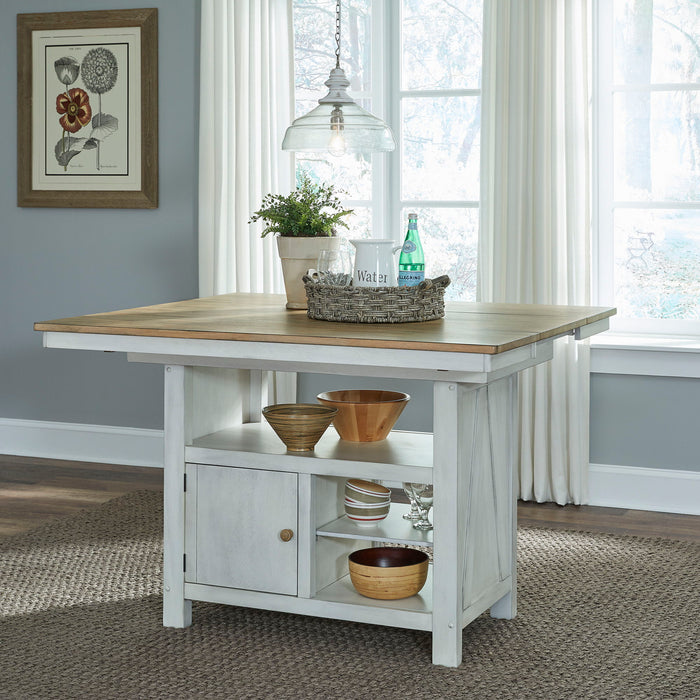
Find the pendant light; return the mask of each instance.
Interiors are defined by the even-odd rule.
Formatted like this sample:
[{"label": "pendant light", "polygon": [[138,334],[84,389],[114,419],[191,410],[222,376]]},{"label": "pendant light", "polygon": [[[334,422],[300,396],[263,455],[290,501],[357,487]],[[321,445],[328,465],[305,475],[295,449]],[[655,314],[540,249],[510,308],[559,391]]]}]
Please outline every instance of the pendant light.
[{"label": "pendant light", "polygon": [[336,157],[348,153],[360,153],[385,152],[394,150],[396,144],[391,130],[385,122],[360,107],[345,91],[351,85],[340,66],[340,0],[336,1],[336,64],[325,83],[329,90],[327,95],[319,100],[319,105],[307,114],[294,120],[292,124],[286,131],[281,150],[318,152],[327,151]]}]

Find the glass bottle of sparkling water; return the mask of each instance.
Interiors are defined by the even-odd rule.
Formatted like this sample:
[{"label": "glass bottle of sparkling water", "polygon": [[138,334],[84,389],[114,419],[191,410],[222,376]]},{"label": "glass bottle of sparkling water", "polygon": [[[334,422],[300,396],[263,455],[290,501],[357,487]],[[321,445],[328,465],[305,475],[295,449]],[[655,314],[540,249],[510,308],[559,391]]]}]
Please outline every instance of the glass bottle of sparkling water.
[{"label": "glass bottle of sparkling water", "polygon": [[419,235],[417,222],[418,216],[416,213],[408,213],[408,228],[404,243],[399,257],[398,280],[398,286],[415,286],[424,280],[425,274],[425,266],[424,255]]}]

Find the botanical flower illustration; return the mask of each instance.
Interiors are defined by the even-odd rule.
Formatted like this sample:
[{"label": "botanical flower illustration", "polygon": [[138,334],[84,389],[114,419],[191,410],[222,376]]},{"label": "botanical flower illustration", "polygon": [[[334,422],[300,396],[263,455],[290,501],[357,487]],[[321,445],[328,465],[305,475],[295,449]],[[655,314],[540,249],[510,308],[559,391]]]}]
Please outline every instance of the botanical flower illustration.
[{"label": "botanical flower illustration", "polygon": [[102,95],[112,89],[116,82],[118,74],[118,67],[116,58],[110,50],[102,47],[89,50],[82,62],[82,78],[88,90]]},{"label": "botanical flower illustration", "polygon": [[54,65],[58,78],[63,84],[68,85],[74,83],[78,76],[80,66],[77,60],[73,57],[67,56],[68,57],[63,57],[55,61]]},{"label": "botanical flower illustration", "polygon": [[79,88],[72,88],[66,93],[59,94],[56,99],[56,111],[63,115],[59,121],[64,130],[69,132],[74,133],[84,126],[89,123],[92,113],[88,94],[83,90]]},{"label": "botanical flower illustration", "polygon": [[[116,82],[118,74],[118,66],[116,58],[110,50],[102,47],[89,50],[82,62],[82,78],[87,89],[98,94],[98,110],[93,125],[97,137],[96,168],[100,170],[100,141],[116,129],[116,120],[110,115],[103,114],[101,101],[102,95],[112,89]],[[107,120],[114,124],[114,130],[110,126],[105,132],[104,125]]]},{"label": "botanical flower illustration", "polygon": [[[80,63],[73,56],[64,56],[53,62],[57,78],[67,89],[56,97],[56,110],[61,116],[59,122],[63,130],[61,136],[54,149],[56,160],[66,171],[70,161],[81,152],[94,149],[96,153],[96,169],[100,171],[100,144],[119,129],[119,120],[114,115],[102,113],[101,104],[102,94],[108,92],[115,86],[119,74],[117,58],[111,50],[101,46],[89,49]],[[90,123],[92,128],[88,138],[71,136]],[[98,107],[95,114],[87,91],[98,94]],[[69,90],[67,86],[75,83],[80,75],[85,89],[76,87]]]}]

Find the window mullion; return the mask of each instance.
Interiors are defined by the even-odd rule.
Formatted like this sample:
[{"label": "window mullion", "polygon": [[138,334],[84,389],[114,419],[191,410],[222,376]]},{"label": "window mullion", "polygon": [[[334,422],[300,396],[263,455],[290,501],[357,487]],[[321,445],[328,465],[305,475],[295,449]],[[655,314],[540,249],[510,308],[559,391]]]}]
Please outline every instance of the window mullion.
[{"label": "window mullion", "polygon": [[374,237],[400,239],[402,233],[401,229],[399,200],[400,193],[401,131],[398,91],[400,86],[400,16],[401,3],[394,0],[373,0],[372,7],[374,22],[373,43],[373,83],[376,92],[382,92],[382,109],[385,119],[392,129],[397,142],[397,148],[393,153],[373,155],[373,166],[375,177],[373,183],[373,198],[375,202],[373,221],[373,233]]},{"label": "window mullion", "polygon": [[594,129],[593,134],[593,188],[595,193],[593,217],[594,225],[593,246],[594,302],[600,304],[614,304],[614,212],[613,191],[614,185],[613,102],[612,77],[610,68],[613,64],[613,3],[603,0],[599,0],[593,4],[594,23],[598,30],[594,35],[593,66],[594,85],[593,118]]}]

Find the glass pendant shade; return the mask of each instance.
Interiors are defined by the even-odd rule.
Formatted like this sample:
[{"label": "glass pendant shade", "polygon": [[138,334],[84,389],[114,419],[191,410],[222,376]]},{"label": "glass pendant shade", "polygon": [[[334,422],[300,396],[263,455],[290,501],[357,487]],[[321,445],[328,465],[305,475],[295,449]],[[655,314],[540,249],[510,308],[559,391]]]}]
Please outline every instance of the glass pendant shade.
[{"label": "glass pendant shade", "polygon": [[295,119],[286,132],[282,144],[282,150],[296,151],[329,152],[336,157],[347,153],[364,153],[394,151],[396,144],[391,130],[383,121],[357,105],[347,93],[346,89],[350,84],[343,71],[337,63],[325,84],[329,90],[328,94],[319,100],[319,105],[304,116]]},{"label": "glass pendant shade", "polygon": [[[363,109],[357,103],[352,102],[339,105],[321,104],[302,117],[297,118],[287,130],[282,145],[283,150],[316,152],[321,151],[338,151],[337,156],[343,153],[378,152],[394,151],[395,142],[390,128],[380,119]],[[335,110],[335,115],[342,117],[342,123],[331,122]]]}]

